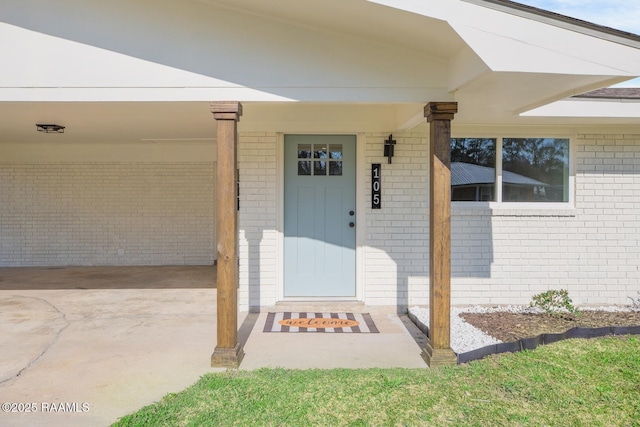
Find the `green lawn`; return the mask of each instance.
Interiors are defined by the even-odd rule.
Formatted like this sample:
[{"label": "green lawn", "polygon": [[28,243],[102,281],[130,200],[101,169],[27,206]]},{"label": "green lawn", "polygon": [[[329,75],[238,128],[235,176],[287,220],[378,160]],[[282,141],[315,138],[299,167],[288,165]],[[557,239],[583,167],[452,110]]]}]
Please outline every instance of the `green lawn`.
[{"label": "green lawn", "polygon": [[640,426],[640,339],[636,337],[611,337],[591,340],[569,340],[520,353],[497,356],[451,368],[427,369],[305,370],[265,369],[251,372],[237,371],[207,375],[191,387],[179,393],[166,396],[162,401],[121,419],[115,426],[247,426],[262,425],[295,426],[323,425],[330,426],[374,426],[378,425],[453,426]]}]

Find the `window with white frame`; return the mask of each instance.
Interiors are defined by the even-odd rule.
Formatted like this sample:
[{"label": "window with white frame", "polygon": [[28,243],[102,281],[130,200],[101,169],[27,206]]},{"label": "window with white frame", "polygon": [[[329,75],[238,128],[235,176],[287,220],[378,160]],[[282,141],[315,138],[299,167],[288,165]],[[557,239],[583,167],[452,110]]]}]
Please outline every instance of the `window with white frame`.
[{"label": "window with white frame", "polygon": [[452,201],[479,201],[513,203],[522,202],[564,203],[569,202],[569,138],[518,138],[506,137],[504,138],[451,138],[451,161]]}]

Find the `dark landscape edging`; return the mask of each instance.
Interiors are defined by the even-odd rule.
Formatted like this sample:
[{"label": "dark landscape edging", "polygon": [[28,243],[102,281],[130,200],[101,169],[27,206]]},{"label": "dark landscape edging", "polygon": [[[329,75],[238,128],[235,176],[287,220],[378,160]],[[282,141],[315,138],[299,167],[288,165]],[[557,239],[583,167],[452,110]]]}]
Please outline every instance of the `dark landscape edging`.
[{"label": "dark landscape edging", "polygon": [[418,327],[428,338],[429,334],[428,326],[421,322],[414,314],[409,311],[408,316],[417,327]]},{"label": "dark landscape edging", "polygon": [[[633,335],[640,335],[640,326],[619,326],[615,327],[605,327],[595,328],[575,327],[568,330],[563,333],[551,334],[542,334],[538,336],[530,338],[525,338],[511,342],[494,344],[477,349],[468,352],[457,354],[457,364],[467,363],[474,360],[478,360],[493,354],[499,354],[508,352],[513,353],[524,350],[532,350],[541,345],[545,345],[567,339],[581,338],[586,339],[608,336]],[[424,334],[429,336],[429,331],[427,326],[419,320],[416,316],[409,312],[409,317]]]},{"label": "dark landscape edging", "polygon": [[563,333],[553,334],[543,334],[535,337],[522,339],[512,342],[491,345],[464,353],[458,354],[458,364],[465,363],[485,357],[492,354],[498,354],[508,352],[512,353],[524,350],[533,350],[539,346],[557,342],[562,340],[579,338],[588,339],[606,336],[633,335],[640,335],[640,326],[606,327],[595,328],[575,327],[570,329]]}]

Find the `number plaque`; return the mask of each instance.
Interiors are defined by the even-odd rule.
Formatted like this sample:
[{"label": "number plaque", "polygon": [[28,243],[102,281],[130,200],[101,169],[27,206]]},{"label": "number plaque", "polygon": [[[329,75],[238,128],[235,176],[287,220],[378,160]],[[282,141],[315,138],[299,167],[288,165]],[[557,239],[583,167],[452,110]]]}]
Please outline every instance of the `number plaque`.
[{"label": "number plaque", "polygon": [[372,164],[372,209],[381,209],[381,164]]}]

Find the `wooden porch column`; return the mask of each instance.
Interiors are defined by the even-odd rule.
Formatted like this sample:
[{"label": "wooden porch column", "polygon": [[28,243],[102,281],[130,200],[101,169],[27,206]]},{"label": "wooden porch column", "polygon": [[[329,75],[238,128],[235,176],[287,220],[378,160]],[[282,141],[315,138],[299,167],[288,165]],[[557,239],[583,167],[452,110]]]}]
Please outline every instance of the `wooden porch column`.
[{"label": "wooden porch column", "polygon": [[237,102],[213,102],[210,107],[217,124],[217,186],[216,209],[217,247],[217,345],[211,357],[211,367],[238,367],[244,355],[242,346],[238,341],[238,296],[239,277],[238,272],[238,235],[237,202],[237,123],[242,113],[242,105]]},{"label": "wooden porch column", "polygon": [[429,367],[457,364],[457,358],[450,346],[450,304],[451,216],[451,151],[450,147],[451,129],[451,121],[457,111],[457,102],[432,102],[425,106],[424,112],[430,127],[430,295],[429,306],[430,310],[429,341],[422,354]]}]

